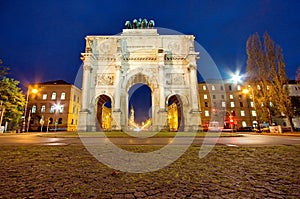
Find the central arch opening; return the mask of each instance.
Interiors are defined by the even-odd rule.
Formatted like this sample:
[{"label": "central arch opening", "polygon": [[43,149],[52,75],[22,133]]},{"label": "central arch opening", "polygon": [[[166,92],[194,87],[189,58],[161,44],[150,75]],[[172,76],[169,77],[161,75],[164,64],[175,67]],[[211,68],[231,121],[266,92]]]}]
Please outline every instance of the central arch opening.
[{"label": "central arch opening", "polygon": [[128,128],[129,130],[140,131],[140,130],[147,131],[151,129],[152,113],[152,93],[150,88],[148,85],[141,83],[137,83],[130,87],[129,91],[128,92]]}]

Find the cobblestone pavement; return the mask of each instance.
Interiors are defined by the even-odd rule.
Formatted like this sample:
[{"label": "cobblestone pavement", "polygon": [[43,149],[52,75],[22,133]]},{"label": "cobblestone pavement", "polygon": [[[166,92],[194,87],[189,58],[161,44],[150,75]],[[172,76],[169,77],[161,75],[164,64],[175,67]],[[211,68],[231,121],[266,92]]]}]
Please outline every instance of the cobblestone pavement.
[{"label": "cobblestone pavement", "polygon": [[[0,167],[0,198],[129,198],[248,198],[300,198],[300,192],[300,146],[236,147],[219,146],[214,148],[212,152],[202,159],[198,158],[199,146],[192,146],[185,154],[172,164],[156,172],[136,174],[119,172],[109,168],[96,160],[82,145],[70,145],[68,146],[1,146],[0,155],[1,162]],[[154,150],[155,146],[124,146],[129,151],[143,151]]]}]

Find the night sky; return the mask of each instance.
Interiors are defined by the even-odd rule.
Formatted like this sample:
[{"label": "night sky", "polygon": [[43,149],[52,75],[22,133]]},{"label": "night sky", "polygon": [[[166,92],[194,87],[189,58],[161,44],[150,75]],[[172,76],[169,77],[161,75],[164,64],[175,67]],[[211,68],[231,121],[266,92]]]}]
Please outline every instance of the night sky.
[{"label": "night sky", "polygon": [[154,19],[157,27],[162,27],[178,31],[182,33],[195,35],[197,41],[210,55],[225,78],[228,73],[238,70],[245,72],[247,58],[245,48],[247,38],[256,31],[261,35],[267,31],[274,41],[282,47],[287,68],[286,68],[289,78],[294,79],[296,70],[300,63],[300,11],[300,1],[291,1],[267,0],[257,1],[253,0],[221,1],[178,1],[174,0],[166,1],[159,0],[143,1],[138,0],[134,1],[109,1],[87,0],[83,1],[75,0],[61,1],[51,0],[28,0],[20,1],[10,0],[6,1],[0,0],[0,22],[1,26],[0,37],[0,59],[13,70],[11,76],[21,82],[23,86],[27,83],[31,83],[61,79],[74,83],[77,72],[81,65],[80,54],[85,51],[85,35],[114,35],[120,33],[124,27],[125,21],[141,18]]}]

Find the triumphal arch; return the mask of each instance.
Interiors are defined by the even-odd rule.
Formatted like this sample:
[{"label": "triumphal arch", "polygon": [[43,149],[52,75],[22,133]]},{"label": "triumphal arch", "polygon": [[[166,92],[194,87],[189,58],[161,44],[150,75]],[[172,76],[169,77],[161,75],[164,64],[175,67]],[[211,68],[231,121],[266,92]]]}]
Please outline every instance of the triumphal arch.
[{"label": "triumphal arch", "polygon": [[[132,107],[129,107],[128,91],[133,85],[141,83],[146,85],[150,88],[152,105],[151,110],[151,118],[147,122],[148,124],[147,129],[153,131],[158,131],[164,129],[179,131],[196,131],[201,124],[198,97],[197,66],[196,61],[200,55],[194,50],[194,35],[182,35],[178,34],[160,35],[154,25],[154,21],[147,22],[147,20],[140,21],[134,20],[132,24],[127,21],[121,34],[112,36],[86,36],[86,49],[81,58],[83,62],[82,105],[78,128],[79,131],[121,130],[128,131],[132,118]],[[110,103],[109,107],[104,105]]]}]

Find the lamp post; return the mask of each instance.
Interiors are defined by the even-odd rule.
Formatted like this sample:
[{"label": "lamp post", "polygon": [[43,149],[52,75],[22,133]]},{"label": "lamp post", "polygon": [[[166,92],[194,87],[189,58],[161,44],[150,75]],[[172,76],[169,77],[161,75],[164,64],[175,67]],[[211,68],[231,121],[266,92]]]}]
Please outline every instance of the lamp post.
[{"label": "lamp post", "polygon": [[[28,104],[30,91],[30,88],[28,88],[27,93],[26,99],[24,112],[22,126],[22,132],[25,132],[26,126],[26,117]],[[35,94],[39,91],[36,89],[32,89],[32,93]],[[29,123],[28,124],[29,126]]]},{"label": "lamp post", "polygon": [[[255,110],[255,113],[256,123],[258,131],[260,131],[259,121],[258,120],[257,111],[255,103],[255,98],[253,90],[250,86],[248,87],[252,89],[243,89],[242,92],[245,94],[249,94],[250,90],[251,90],[251,93],[253,101],[253,106]],[[249,112],[251,124],[252,126],[252,118],[251,120],[252,114],[250,112],[250,103],[248,104],[249,108]]]}]

